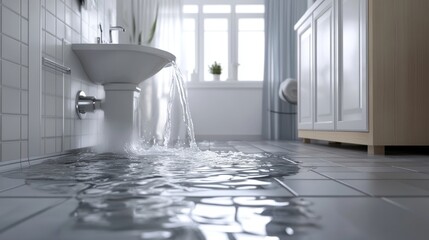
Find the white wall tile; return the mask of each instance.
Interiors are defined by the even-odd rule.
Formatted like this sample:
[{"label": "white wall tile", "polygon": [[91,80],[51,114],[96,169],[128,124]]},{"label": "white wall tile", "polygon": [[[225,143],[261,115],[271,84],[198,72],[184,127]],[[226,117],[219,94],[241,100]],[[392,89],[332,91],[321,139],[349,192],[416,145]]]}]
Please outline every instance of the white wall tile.
[{"label": "white wall tile", "polygon": [[62,98],[63,94],[64,85],[63,82],[63,74],[56,73],[58,74],[56,74],[55,87],[55,95],[57,96],[61,96]]},{"label": "white wall tile", "polygon": [[21,145],[19,141],[15,141],[17,142],[4,142],[1,144],[2,150],[2,161],[15,160],[16,160],[20,159],[21,151]]},{"label": "white wall tile", "polygon": [[27,158],[28,156],[28,141],[22,141],[21,144],[21,159]]},{"label": "white wall tile", "polygon": [[60,137],[63,135],[63,121],[62,119],[58,119],[58,117],[55,121],[55,132],[56,132],[55,136]]},{"label": "white wall tile", "polygon": [[2,87],[2,113],[19,114],[20,114],[20,90],[4,87]]},{"label": "white wall tile", "polygon": [[2,62],[2,84],[5,86],[20,88],[20,69],[21,69],[20,65],[5,60],[3,61]]},{"label": "white wall tile", "polygon": [[51,57],[51,58],[55,58],[56,56],[56,40],[55,36],[50,34],[51,33],[46,32],[46,46],[45,53]]},{"label": "white wall tile", "polygon": [[49,70],[45,70],[43,76],[44,76],[43,83],[43,92],[44,94],[55,95],[56,86],[55,85],[55,74]]},{"label": "white wall tile", "polygon": [[56,22],[57,20],[56,27],[56,37],[60,39],[64,38],[65,36],[65,28],[64,24],[61,20],[57,19]]},{"label": "white wall tile", "polygon": [[56,32],[56,19],[54,15],[48,11],[46,13],[46,25],[45,29],[50,33],[55,36]]},{"label": "white wall tile", "polygon": [[21,18],[21,41],[24,43],[28,44],[29,42],[29,36],[28,38],[29,33],[28,24],[29,24],[27,20],[23,18]]},{"label": "white wall tile", "polygon": [[25,44],[21,44],[21,64],[24,66],[28,66],[29,62],[29,50],[27,45]]},{"label": "white wall tile", "polygon": [[49,138],[45,139],[45,154],[50,154],[55,153],[55,138]]},{"label": "white wall tile", "polygon": [[28,1],[30,0],[21,0],[21,14],[23,17],[28,19],[29,11],[29,3]]},{"label": "white wall tile", "polygon": [[46,4],[45,6],[47,10],[53,14],[57,13],[56,12],[56,6],[55,2],[58,0],[46,0]]},{"label": "white wall tile", "polygon": [[57,117],[61,117],[62,119],[63,115],[63,101],[62,97],[56,97],[55,105],[56,103],[55,110],[55,116]]},{"label": "white wall tile", "polygon": [[[37,126],[29,120],[28,113],[29,109],[29,69],[29,24],[28,20],[29,10],[29,0],[0,0],[0,17],[1,21],[0,48],[1,63],[0,68],[1,83],[0,90],[0,104],[1,108],[0,125],[0,135],[3,141],[0,145],[2,160],[8,160],[24,158],[28,157],[28,134],[29,126],[41,128],[40,148],[44,154],[52,153],[80,147],[93,145],[97,142],[98,127],[103,115],[98,114],[89,116],[85,121],[77,120],[74,107],[74,100],[77,90],[83,89],[89,94],[98,96],[105,91],[101,88],[92,84],[82,70],[74,61],[71,67],[74,72],[73,80],[71,75],[54,74],[44,66],[42,81],[42,126]],[[73,57],[68,56],[73,52],[67,48],[64,53],[62,38],[71,43],[90,42],[94,43],[98,34],[98,22],[102,23],[104,28],[104,40],[107,41],[109,20],[107,8],[116,5],[116,0],[97,1],[94,8],[80,10],[76,0],[41,0],[42,28],[42,47],[43,55],[66,65]],[[117,16],[113,10],[111,17]]]},{"label": "white wall tile", "polygon": [[20,39],[20,17],[21,16],[16,13],[5,7],[2,7],[2,33],[9,35],[9,36],[18,40]]},{"label": "white wall tile", "polygon": [[18,64],[20,64],[20,59],[21,55],[20,50],[20,42],[5,35],[3,35],[2,38],[2,58],[5,59],[9,60]]},{"label": "white wall tile", "polygon": [[71,27],[72,25],[72,11],[69,7],[65,7],[65,23],[69,26]]},{"label": "white wall tile", "polygon": [[44,115],[47,116],[51,116],[51,117],[55,116],[55,97],[53,96],[45,95],[44,98],[45,98],[44,107]]},{"label": "white wall tile", "polygon": [[26,116],[22,116],[21,119],[21,139],[28,139],[28,117]]},{"label": "white wall tile", "polygon": [[45,118],[45,137],[55,137],[55,119],[51,118]]},{"label": "white wall tile", "polygon": [[55,151],[57,152],[61,152],[62,150],[62,138],[57,138],[59,137],[55,138],[55,144],[56,148]]},{"label": "white wall tile", "polygon": [[21,67],[21,88],[27,90],[28,90],[29,78],[28,68],[26,67]]},{"label": "white wall tile", "polygon": [[28,99],[28,92],[26,91],[21,91],[21,114],[28,114],[28,104],[29,106]]},{"label": "white wall tile", "polygon": [[65,21],[65,6],[63,2],[61,1],[57,1],[56,10],[56,15],[59,20],[64,21]]},{"label": "white wall tile", "polygon": [[80,34],[81,30],[80,27],[81,29],[81,20],[80,15],[76,14],[78,13],[72,12],[72,26],[71,24],[72,29],[73,29]]},{"label": "white wall tile", "polygon": [[56,58],[59,63],[63,63],[63,45],[62,40],[58,40],[57,38],[56,45]]},{"label": "white wall tile", "polygon": [[20,140],[21,136],[20,130],[21,126],[21,123],[20,116],[14,115],[2,115],[2,141],[19,140]]},{"label": "white wall tile", "polygon": [[8,7],[14,11],[19,14],[20,12],[20,1],[18,0],[3,0],[2,3],[4,5]]}]

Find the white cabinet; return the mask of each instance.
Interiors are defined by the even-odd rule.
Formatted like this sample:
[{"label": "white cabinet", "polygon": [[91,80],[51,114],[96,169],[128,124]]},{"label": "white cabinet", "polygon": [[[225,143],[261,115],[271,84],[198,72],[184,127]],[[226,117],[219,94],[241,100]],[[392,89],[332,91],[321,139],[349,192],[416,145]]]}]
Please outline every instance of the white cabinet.
[{"label": "white cabinet", "polygon": [[335,82],[334,53],[335,33],[333,0],[327,0],[313,13],[314,45],[314,104],[314,129],[319,130],[334,130],[335,112],[335,92]]},{"label": "white cabinet", "polygon": [[429,7],[428,0],[400,0],[392,4],[392,0],[317,0],[307,11],[295,26],[298,33],[298,66],[299,100],[298,105],[299,125],[298,136],[308,142],[312,139],[368,145],[368,153],[384,153],[384,146],[429,146],[429,107],[425,104],[429,102],[429,66],[429,28],[422,27],[423,20],[427,18]]},{"label": "white cabinet", "polygon": [[298,129],[313,129],[313,75],[313,39],[312,18],[308,18],[301,26],[298,32],[298,65],[298,100],[299,104],[298,119]]},{"label": "white cabinet", "polygon": [[357,131],[368,131],[368,117],[367,74],[367,52],[366,27],[367,23],[366,18],[366,0],[339,0],[337,5],[338,9],[338,64],[337,93],[337,120],[336,129],[340,130]]},{"label": "white cabinet", "polygon": [[298,92],[299,98],[298,103],[299,129],[361,131],[368,131],[367,87],[366,58],[366,24],[365,17],[366,7],[365,0],[326,0],[316,2],[310,14],[296,25],[298,36]]}]

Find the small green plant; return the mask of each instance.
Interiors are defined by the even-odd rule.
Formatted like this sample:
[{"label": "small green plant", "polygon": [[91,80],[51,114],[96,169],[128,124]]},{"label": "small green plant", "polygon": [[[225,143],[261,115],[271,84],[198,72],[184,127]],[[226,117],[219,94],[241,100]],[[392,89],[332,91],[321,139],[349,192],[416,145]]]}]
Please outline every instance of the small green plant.
[{"label": "small green plant", "polygon": [[209,66],[209,70],[211,74],[218,75],[220,75],[222,71],[222,68],[219,62],[218,64],[216,61],[211,65]]}]

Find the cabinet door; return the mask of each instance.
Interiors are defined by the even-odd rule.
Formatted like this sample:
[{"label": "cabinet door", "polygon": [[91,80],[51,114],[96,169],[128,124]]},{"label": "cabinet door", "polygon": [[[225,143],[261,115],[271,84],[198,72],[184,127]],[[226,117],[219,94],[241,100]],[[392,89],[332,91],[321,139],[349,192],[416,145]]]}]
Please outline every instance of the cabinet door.
[{"label": "cabinet door", "polygon": [[357,131],[368,131],[368,105],[367,60],[367,0],[340,0],[338,6],[338,14],[339,18],[338,25],[338,56],[337,99],[337,121],[336,126],[338,130]]},{"label": "cabinet door", "polygon": [[314,52],[315,63],[314,64],[314,92],[315,99],[314,106],[314,129],[321,130],[334,130],[335,113],[334,94],[335,89],[334,58],[334,43],[335,45],[334,36],[335,27],[334,22],[334,15],[333,0],[327,0],[317,8],[314,13],[314,19],[313,23],[315,47]]},{"label": "cabinet door", "polygon": [[298,28],[298,129],[313,129],[313,83],[312,68],[313,56],[312,51],[313,46],[312,29],[312,21],[311,17]]}]

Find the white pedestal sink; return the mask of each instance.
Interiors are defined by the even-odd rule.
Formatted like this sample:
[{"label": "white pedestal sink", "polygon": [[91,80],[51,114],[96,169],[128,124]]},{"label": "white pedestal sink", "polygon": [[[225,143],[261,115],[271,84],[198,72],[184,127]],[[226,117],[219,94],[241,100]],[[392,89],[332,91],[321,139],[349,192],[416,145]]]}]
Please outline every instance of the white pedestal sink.
[{"label": "white pedestal sink", "polygon": [[76,54],[81,62],[84,69],[91,81],[97,84],[103,84],[105,91],[105,99],[101,105],[105,113],[106,145],[109,151],[121,151],[125,143],[132,141],[137,135],[137,126],[139,125],[138,110],[138,106],[140,91],[137,85],[157,73],[168,64],[175,60],[175,56],[168,52],[158,49],[146,46],[123,44],[73,44],[72,49]]}]

